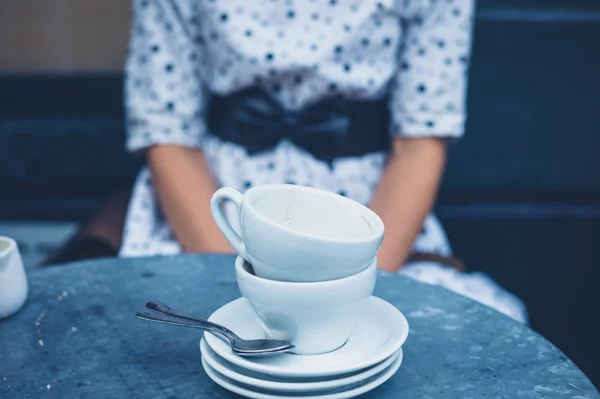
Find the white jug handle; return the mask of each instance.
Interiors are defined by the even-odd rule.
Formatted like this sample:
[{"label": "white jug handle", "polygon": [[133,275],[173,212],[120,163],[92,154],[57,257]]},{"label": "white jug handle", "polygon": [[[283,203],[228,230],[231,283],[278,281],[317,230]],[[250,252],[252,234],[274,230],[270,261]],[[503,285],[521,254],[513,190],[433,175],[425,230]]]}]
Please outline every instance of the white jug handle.
[{"label": "white jug handle", "polygon": [[13,252],[18,250],[16,244],[14,240],[4,236],[0,236],[0,243],[3,243],[0,246],[0,269],[6,268]]}]

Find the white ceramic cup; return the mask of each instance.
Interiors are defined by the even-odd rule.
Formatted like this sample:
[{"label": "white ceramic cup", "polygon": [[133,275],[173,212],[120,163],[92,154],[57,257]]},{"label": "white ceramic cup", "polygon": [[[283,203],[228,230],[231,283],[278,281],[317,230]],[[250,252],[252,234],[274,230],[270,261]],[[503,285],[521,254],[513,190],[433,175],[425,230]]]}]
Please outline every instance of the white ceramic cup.
[{"label": "white ceramic cup", "polygon": [[27,298],[28,292],[28,284],[22,260],[16,242],[11,238],[0,236],[0,318],[4,318],[11,315],[21,308]]},{"label": "white ceramic cup", "polygon": [[286,282],[267,279],[254,275],[244,267],[248,265],[241,257],[237,257],[235,265],[238,286],[243,297],[247,299],[256,313],[260,324],[270,338],[287,340],[295,345],[293,353],[307,355],[325,353],[335,350],[344,345],[361,313],[365,310],[376,283],[378,272],[377,258],[373,258],[367,267],[360,272],[351,276],[335,280],[316,282]]},{"label": "white ceramic cup", "polygon": [[[363,270],[375,256],[383,240],[384,228],[382,220],[371,210],[359,203],[340,195],[309,187],[284,184],[256,186],[243,194],[232,188],[225,187],[216,191],[211,200],[211,210],[217,225],[239,255],[250,263],[258,276],[275,280],[297,282],[309,282],[330,280],[349,276]],[[240,224],[241,237],[229,223],[224,214],[221,205],[222,200],[230,200],[235,204]]]}]

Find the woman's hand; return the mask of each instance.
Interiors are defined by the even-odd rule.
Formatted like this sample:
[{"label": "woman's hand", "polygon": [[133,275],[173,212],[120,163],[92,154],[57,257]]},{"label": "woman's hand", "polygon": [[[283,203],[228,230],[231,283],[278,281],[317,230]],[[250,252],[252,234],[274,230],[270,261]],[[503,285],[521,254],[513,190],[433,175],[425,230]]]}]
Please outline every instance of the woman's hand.
[{"label": "woman's hand", "polygon": [[381,217],[385,225],[385,233],[382,245],[378,253],[379,269],[391,271],[397,271],[402,265],[410,253],[414,242],[422,227],[425,218],[432,208],[442,176],[446,158],[446,139],[432,138],[395,138],[393,145],[393,149],[388,163],[373,197],[370,207]]},{"label": "woman's hand", "polygon": [[186,252],[232,253],[233,250],[214,222],[210,209],[210,200],[217,188],[201,150],[173,145],[157,145],[148,150],[147,159],[152,175],[152,183],[162,209],[178,241]]}]

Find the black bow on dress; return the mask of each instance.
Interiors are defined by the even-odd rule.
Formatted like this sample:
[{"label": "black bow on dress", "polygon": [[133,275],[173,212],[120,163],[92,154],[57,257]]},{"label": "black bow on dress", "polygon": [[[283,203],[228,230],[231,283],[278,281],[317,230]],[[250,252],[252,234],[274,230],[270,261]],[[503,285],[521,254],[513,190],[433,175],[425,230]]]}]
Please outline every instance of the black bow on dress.
[{"label": "black bow on dress", "polygon": [[[367,110],[351,109],[356,106],[338,97],[331,97],[296,111],[286,109],[263,90],[253,88],[224,97],[212,96],[209,104],[208,127],[211,132],[222,139],[242,145],[251,156],[273,148],[283,140],[287,140],[304,149],[317,158],[329,162],[339,156],[361,155],[373,150],[373,144],[382,141],[367,139],[374,132],[364,123],[353,123],[354,115]],[[376,150],[385,150],[378,144]],[[365,115],[357,115],[361,121]],[[371,127],[377,127],[377,123],[373,123]],[[362,131],[355,131],[358,126]],[[387,137],[387,129],[383,136]]]}]

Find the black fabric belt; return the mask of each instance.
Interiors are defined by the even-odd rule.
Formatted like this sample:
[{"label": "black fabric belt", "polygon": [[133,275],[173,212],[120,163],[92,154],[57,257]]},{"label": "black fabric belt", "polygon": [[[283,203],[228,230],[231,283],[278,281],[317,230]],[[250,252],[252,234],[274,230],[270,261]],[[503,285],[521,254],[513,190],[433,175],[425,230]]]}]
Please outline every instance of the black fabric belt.
[{"label": "black fabric belt", "polygon": [[251,88],[225,96],[211,95],[208,105],[208,130],[222,140],[242,145],[252,155],[270,150],[283,140],[288,140],[307,151],[317,158],[328,163],[339,157],[359,156],[374,152],[388,151],[390,146],[389,125],[389,115],[387,99],[368,101],[345,100],[339,97],[330,97],[298,111],[291,111],[284,108],[264,90],[257,88]]}]

